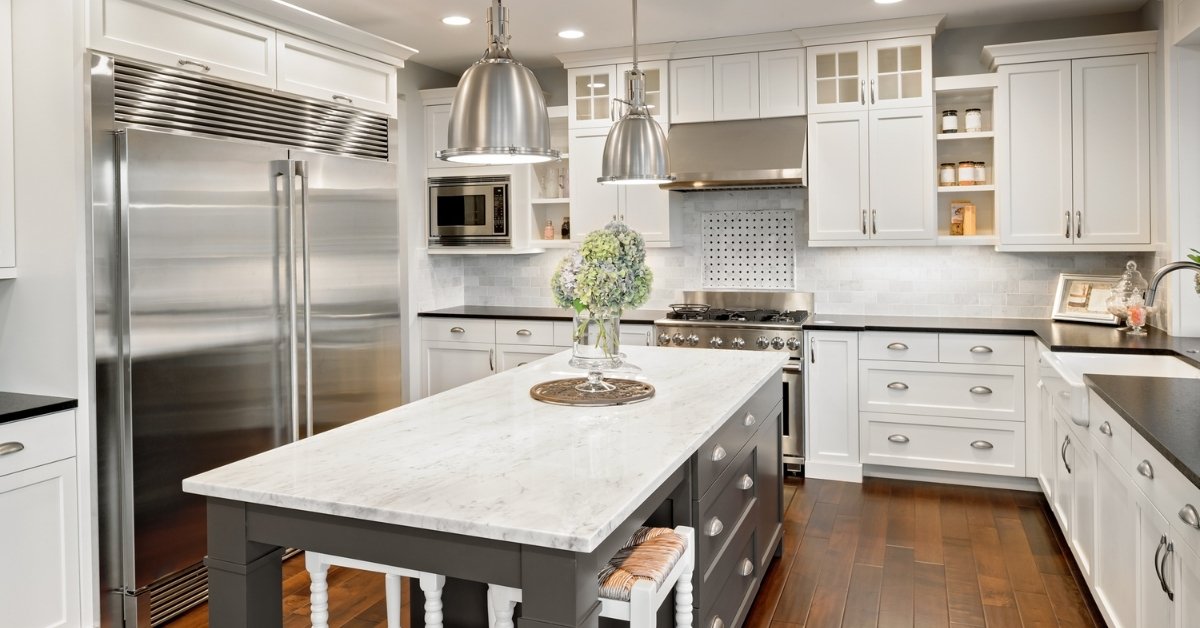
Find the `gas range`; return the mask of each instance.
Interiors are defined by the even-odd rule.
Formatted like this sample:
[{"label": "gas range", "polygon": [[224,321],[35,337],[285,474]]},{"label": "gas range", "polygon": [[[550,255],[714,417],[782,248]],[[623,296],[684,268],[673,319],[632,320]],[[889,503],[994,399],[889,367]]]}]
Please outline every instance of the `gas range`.
[{"label": "gas range", "polygon": [[658,346],[702,347],[718,349],[787,351],[793,359],[802,359],[802,325],[809,315],[812,305],[812,295],[808,293],[776,292],[688,292],[683,295],[686,303],[673,306],[674,311],[655,322]]}]

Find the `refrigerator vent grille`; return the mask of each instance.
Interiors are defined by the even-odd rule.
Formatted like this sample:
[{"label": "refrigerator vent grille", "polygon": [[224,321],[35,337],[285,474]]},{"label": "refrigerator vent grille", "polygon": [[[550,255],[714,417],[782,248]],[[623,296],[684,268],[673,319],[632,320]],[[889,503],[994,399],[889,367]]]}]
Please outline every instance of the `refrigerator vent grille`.
[{"label": "refrigerator vent grille", "polygon": [[115,117],[117,122],[137,126],[277,144],[341,155],[386,160],[389,156],[389,122],[386,117],[345,107],[264,91],[211,79],[186,72],[125,60],[115,62]]},{"label": "refrigerator vent grille", "polygon": [[208,600],[208,582],[207,571],[203,564],[198,564],[190,568],[158,581],[150,585],[150,626],[159,626]]}]

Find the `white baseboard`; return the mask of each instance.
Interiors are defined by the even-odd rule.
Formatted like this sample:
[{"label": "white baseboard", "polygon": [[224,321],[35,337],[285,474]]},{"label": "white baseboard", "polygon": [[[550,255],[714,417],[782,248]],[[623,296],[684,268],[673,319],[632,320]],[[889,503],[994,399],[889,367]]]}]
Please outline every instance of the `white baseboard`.
[{"label": "white baseboard", "polygon": [[859,464],[851,464],[806,460],[804,467],[804,476],[807,478],[858,483],[862,483],[863,473],[863,466]]},{"label": "white baseboard", "polygon": [[876,465],[863,465],[862,472],[864,476],[937,483],[1036,492],[1042,492],[1040,483],[1034,478],[1017,477],[933,470],[915,469]]}]

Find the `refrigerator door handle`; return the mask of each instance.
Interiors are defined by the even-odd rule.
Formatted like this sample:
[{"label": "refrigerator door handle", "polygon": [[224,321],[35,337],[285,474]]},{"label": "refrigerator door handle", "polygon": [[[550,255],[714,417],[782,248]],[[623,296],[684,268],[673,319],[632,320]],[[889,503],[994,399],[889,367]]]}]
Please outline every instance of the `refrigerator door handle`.
[{"label": "refrigerator door handle", "polygon": [[298,213],[300,220],[303,285],[302,290],[304,327],[305,400],[305,437],[313,435],[315,423],[313,415],[314,411],[311,317],[311,264],[310,233],[308,215],[308,165],[306,161],[298,160],[293,162],[295,175],[300,183],[300,189]]},{"label": "refrigerator door handle", "polygon": [[296,237],[296,227],[294,162],[288,161],[273,162],[275,180],[283,179],[283,207],[285,218],[286,241],[285,254],[287,258],[285,278],[287,301],[288,343],[288,370],[289,374],[288,393],[289,414],[291,426],[289,441],[297,441],[301,433],[300,418],[298,340],[297,322],[298,318],[298,300],[294,261],[296,257],[295,245]]},{"label": "refrigerator door handle", "polygon": [[133,466],[132,357],[130,349],[132,312],[130,295],[131,271],[129,258],[131,245],[130,230],[129,137],[127,131],[119,130],[115,132],[117,170],[115,195],[117,215],[118,276],[115,293],[115,320],[119,361],[117,369],[120,455],[121,476],[119,494],[121,584],[124,591],[136,588],[133,526],[135,509]]}]

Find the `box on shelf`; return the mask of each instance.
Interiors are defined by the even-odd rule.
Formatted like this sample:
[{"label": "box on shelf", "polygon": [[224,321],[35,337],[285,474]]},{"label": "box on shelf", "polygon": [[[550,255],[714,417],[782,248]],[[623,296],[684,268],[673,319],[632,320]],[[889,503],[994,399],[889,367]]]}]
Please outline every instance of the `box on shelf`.
[{"label": "box on shelf", "polygon": [[977,210],[975,205],[968,201],[951,201],[950,206],[950,235],[976,235],[977,231]]}]

